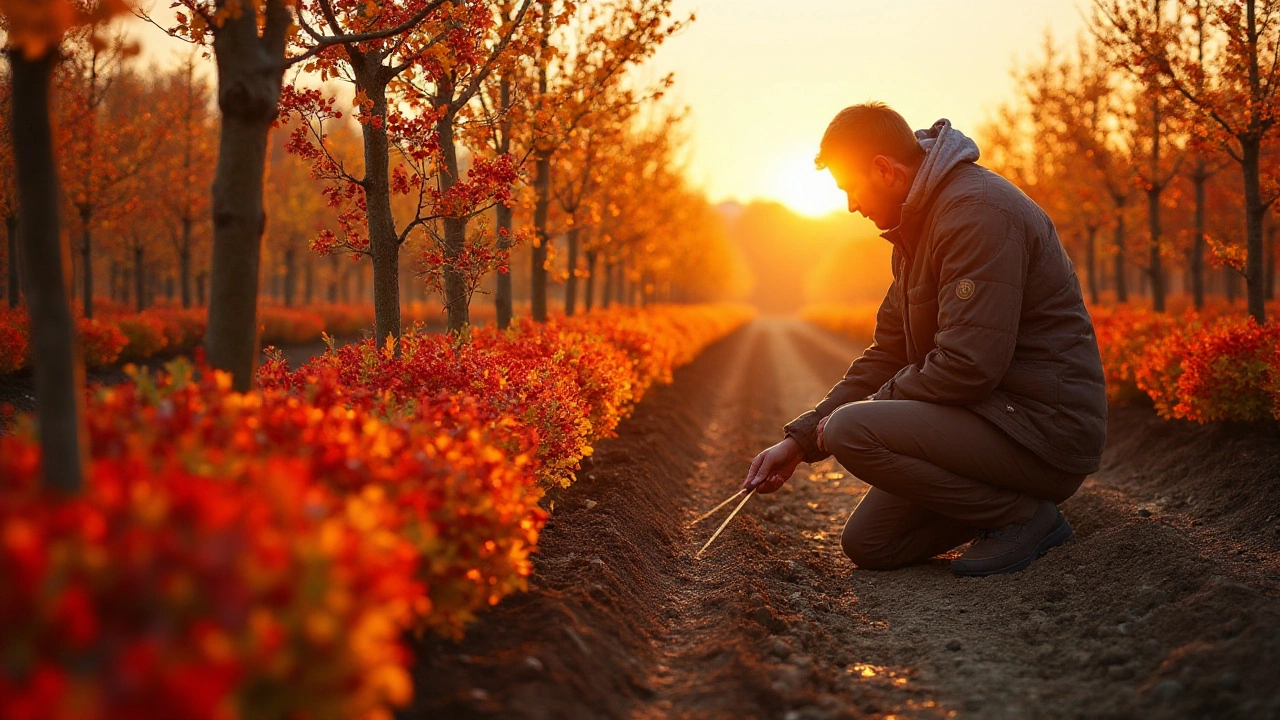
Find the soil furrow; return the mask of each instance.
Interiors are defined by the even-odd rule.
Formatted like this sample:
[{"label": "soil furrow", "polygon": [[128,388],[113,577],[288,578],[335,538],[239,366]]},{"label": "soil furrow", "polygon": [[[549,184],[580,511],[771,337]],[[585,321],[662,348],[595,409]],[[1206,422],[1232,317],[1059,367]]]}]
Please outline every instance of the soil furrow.
[{"label": "soil furrow", "polygon": [[[781,437],[781,425],[821,398],[861,348],[793,319],[760,319],[723,340],[647,398],[613,439],[601,443],[572,488],[548,496],[558,504],[540,543],[530,590],[488,610],[460,643],[425,640],[420,647],[416,704],[405,717],[602,718],[913,718],[1280,717],[1280,604],[1264,582],[1277,573],[1273,541],[1249,543],[1243,556],[1221,546],[1234,530],[1256,528],[1265,515],[1232,516],[1230,503],[1248,507],[1252,498],[1193,503],[1138,500],[1186,492],[1176,437],[1160,450],[1168,460],[1140,458],[1143,432],[1175,432],[1130,421],[1114,425],[1103,470],[1063,507],[1078,536],[1017,575],[959,580],[950,574],[946,557],[889,574],[858,570],[840,552],[839,531],[867,487],[830,460],[800,469],[778,494],[753,497],[699,561],[693,555],[733,506],[690,529],[686,523],[736,490],[754,454]],[[1247,441],[1255,464],[1226,463],[1234,473],[1207,478],[1230,495],[1236,476],[1274,485],[1267,462],[1280,455],[1280,442],[1264,433]],[[1271,485],[1258,485],[1259,500],[1272,497]]]}]

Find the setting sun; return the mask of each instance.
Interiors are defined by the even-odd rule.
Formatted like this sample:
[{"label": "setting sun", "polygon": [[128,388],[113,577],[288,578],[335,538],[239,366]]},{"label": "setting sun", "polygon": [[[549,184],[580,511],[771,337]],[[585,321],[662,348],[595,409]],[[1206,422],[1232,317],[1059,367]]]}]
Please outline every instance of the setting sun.
[{"label": "setting sun", "polygon": [[847,201],[843,192],[839,190],[828,172],[815,169],[811,152],[796,151],[788,154],[775,172],[769,190],[769,195],[798,213],[816,217],[846,209]]}]

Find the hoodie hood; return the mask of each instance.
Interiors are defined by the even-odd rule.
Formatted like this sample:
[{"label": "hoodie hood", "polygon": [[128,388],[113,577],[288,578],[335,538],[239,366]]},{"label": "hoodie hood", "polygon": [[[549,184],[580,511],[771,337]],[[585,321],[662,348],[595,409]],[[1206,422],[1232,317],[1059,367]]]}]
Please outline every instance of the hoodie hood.
[{"label": "hoodie hood", "polygon": [[903,205],[901,220],[898,226],[882,234],[895,233],[902,228],[908,217],[919,214],[950,171],[959,164],[976,162],[981,157],[976,143],[951,125],[950,121],[944,118],[937,121],[928,129],[915,131],[917,140],[926,153]]}]

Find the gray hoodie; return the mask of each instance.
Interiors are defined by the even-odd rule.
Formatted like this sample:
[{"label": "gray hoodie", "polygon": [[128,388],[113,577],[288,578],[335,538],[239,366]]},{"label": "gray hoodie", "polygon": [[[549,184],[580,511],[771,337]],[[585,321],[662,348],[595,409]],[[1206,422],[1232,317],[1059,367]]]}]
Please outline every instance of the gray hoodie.
[{"label": "gray hoodie", "polygon": [[[915,134],[926,155],[917,173],[903,206],[902,217],[917,214],[936,190],[947,173],[960,163],[975,162],[980,158],[980,152],[975,142],[951,125],[946,118],[937,120],[929,129],[917,130]],[[901,221],[899,226],[882,234],[896,232],[901,226]]]}]

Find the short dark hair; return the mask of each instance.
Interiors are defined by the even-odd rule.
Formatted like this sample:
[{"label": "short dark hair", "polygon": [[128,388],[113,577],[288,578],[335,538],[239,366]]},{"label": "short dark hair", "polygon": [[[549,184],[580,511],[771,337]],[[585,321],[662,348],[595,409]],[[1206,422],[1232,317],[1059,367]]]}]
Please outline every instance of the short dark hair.
[{"label": "short dark hair", "polygon": [[868,162],[877,155],[887,155],[909,164],[915,164],[923,158],[924,152],[909,125],[903,117],[883,102],[873,101],[851,106],[840,111],[831,122],[825,132],[815,162],[818,169],[826,168],[839,158],[844,158],[845,165],[851,160],[856,164]]}]

